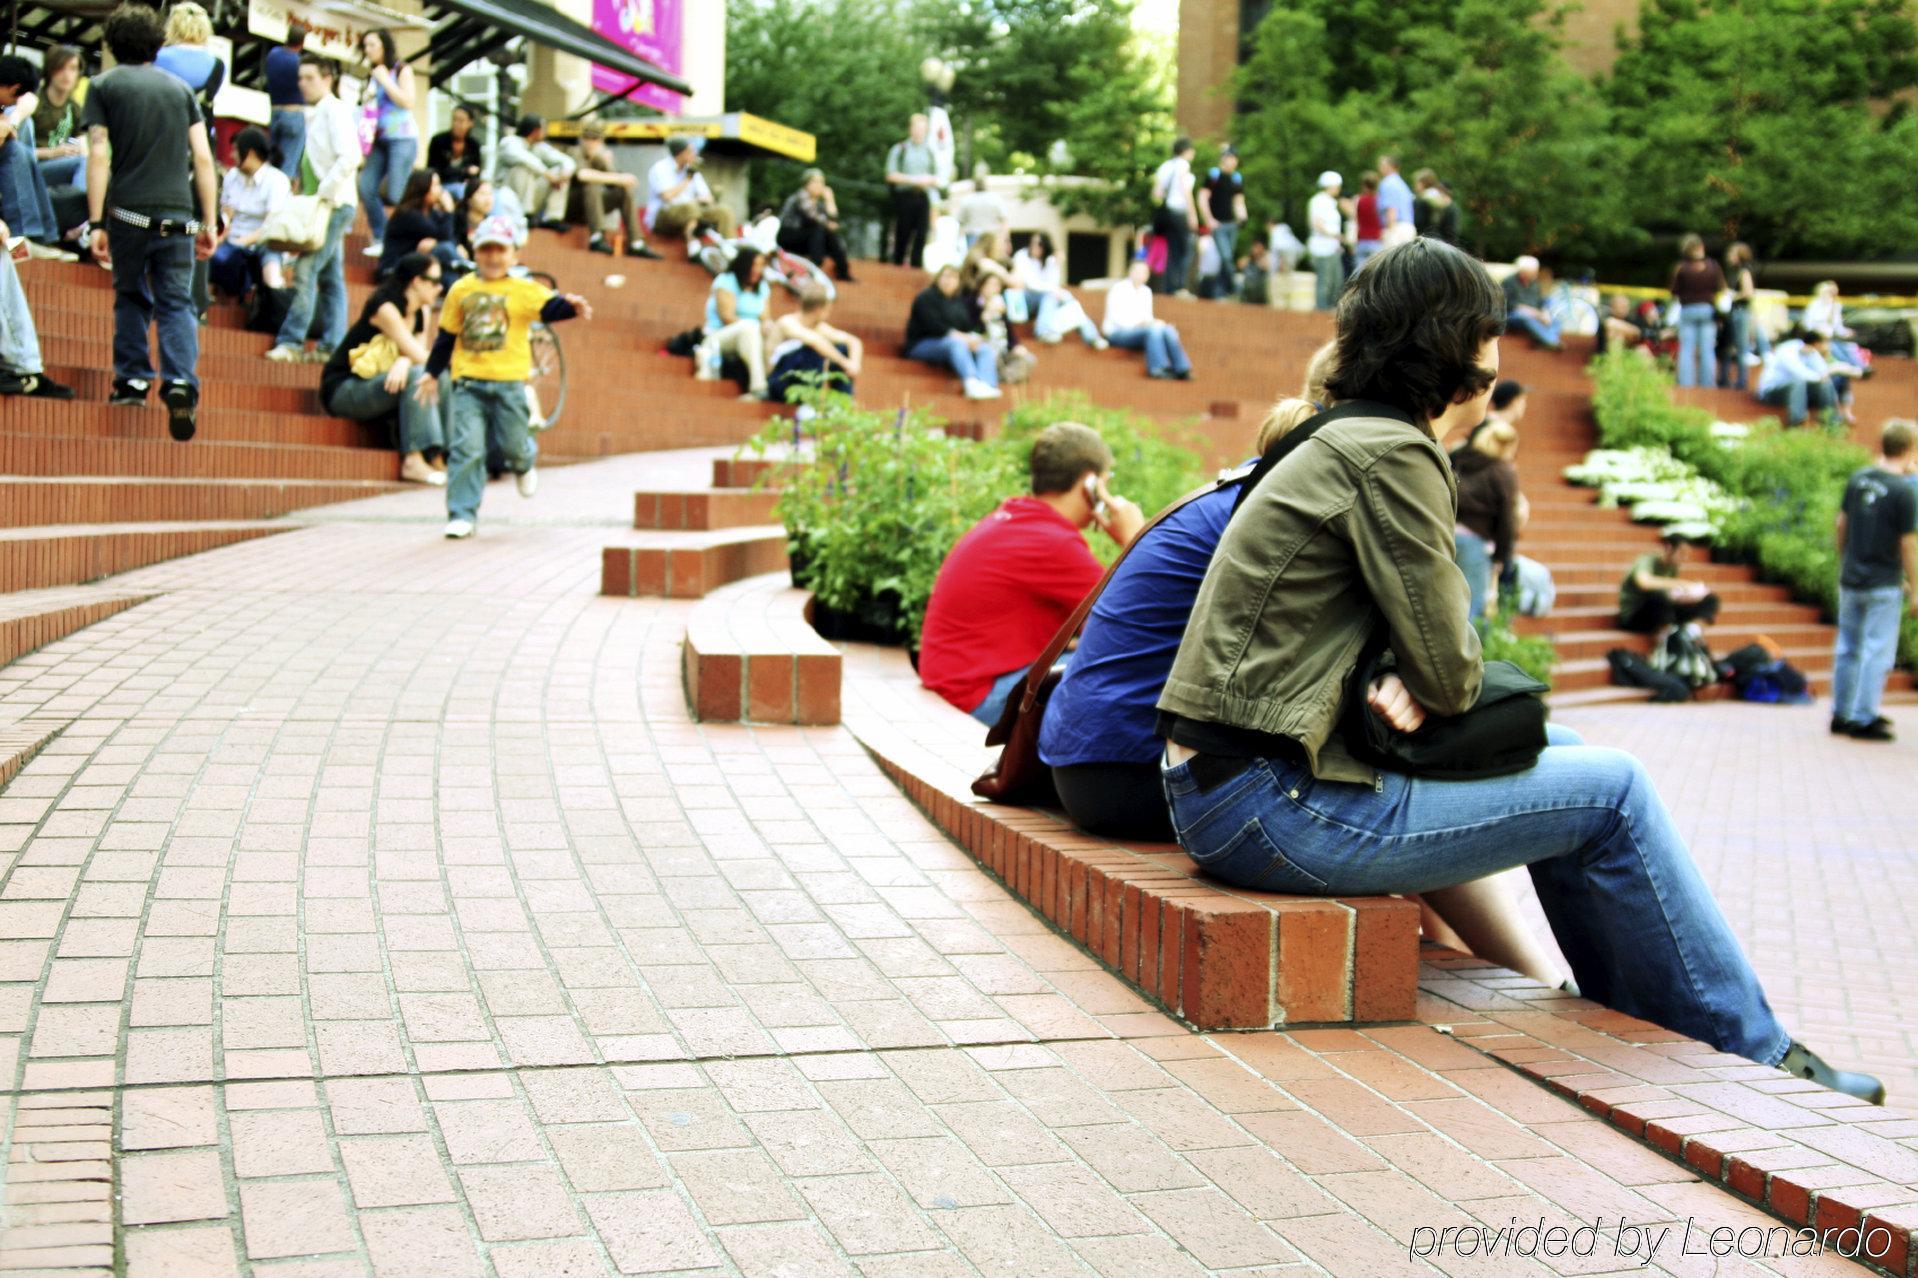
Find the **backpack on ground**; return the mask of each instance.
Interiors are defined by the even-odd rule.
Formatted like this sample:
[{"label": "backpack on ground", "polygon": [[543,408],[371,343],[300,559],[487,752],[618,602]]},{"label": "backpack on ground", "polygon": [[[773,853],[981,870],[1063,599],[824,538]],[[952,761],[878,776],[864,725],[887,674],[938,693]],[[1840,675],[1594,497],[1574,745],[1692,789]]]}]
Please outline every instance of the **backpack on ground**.
[{"label": "backpack on ground", "polygon": [[1673,703],[1691,700],[1691,687],[1682,679],[1654,669],[1644,656],[1625,648],[1614,648],[1608,652],[1607,657],[1611,672],[1610,682],[1615,686],[1646,688],[1653,692],[1652,701],[1659,703]]},{"label": "backpack on ground", "polygon": [[1779,656],[1775,645],[1766,642],[1746,645],[1727,655],[1718,667],[1722,678],[1732,683],[1738,699],[1767,704],[1801,704],[1812,700],[1805,675]]},{"label": "backpack on ground", "polygon": [[1718,682],[1719,675],[1715,661],[1706,645],[1684,625],[1673,627],[1654,643],[1650,656],[1650,665],[1655,670],[1678,677],[1694,690]]}]

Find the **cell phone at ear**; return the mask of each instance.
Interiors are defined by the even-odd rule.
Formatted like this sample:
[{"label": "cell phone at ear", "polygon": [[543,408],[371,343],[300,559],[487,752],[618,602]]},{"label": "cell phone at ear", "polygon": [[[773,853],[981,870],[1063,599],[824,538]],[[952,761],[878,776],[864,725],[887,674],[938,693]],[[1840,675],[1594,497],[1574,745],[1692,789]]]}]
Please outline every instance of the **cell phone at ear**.
[{"label": "cell phone at ear", "polygon": [[1100,485],[1097,476],[1087,475],[1083,482],[1084,491],[1087,499],[1092,505],[1095,517],[1103,517],[1106,511],[1106,504],[1099,494]]}]

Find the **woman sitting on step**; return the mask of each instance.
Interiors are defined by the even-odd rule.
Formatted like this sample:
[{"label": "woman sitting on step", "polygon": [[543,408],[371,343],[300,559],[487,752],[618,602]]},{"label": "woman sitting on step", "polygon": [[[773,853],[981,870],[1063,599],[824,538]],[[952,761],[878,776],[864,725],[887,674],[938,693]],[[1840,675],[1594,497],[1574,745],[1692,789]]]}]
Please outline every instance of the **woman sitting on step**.
[{"label": "woman sitting on step", "polygon": [[1167,743],[1161,775],[1178,841],[1208,875],[1234,885],[1318,895],[1424,893],[1524,865],[1584,996],[1749,1059],[1878,1102],[1884,1095],[1878,1079],[1833,1069],[1785,1031],[1642,765],[1624,751],[1549,743],[1524,770],[1468,781],[1386,771],[1359,761],[1341,731],[1346,692],[1379,634],[1396,664],[1368,682],[1354,716],[1373,714],[1399,733],[1414,734],[1430,716],[1459,716],[1474,708],[1486,674],[1462,576],[1453,561],[1454,487],[1438,438],[1459,422],[1481,418],[1497,375],[1504,308],[1501,292],[1474,258],[1425,237],[1381,251],[1352,279],[1337,308],[1337,367],[1326,388],[1341,403],[1248,494],[1220,537],[1158,706]]},{"label": "woman sitting on step", "polygon": [[[1226,483],[1180,508],[1141,534],[1094,605],[1083,626],[1075,656],[1049,701],[1041,726],[1039,749],[1069,818],[1086,832],[1118,839],[1163,842],[1174,838],[1157,762],[1164,748],[1156,727],[1156,706],[1210,560],[1250,467],[1241,467],[1241,483]],[[1518,915],[1511,890],[1495,876],[1434,890],[1422,898],[1426,934],[1554,986],[1567,986],[1566,974]],[[1310,361],[1301,396],[1276,403],[1258,430],[1256,452],[1261,455],[1330,400],[1324,383],[1334,366],[1335,347],[1328,343]],[[1574,743],[1576,735],[1553,727],[1559,739]]]},{"label": "woman sitting on step", "polygon": [[442,264],[429,254],[411,253],[400,258],[389,277],[370,295],[358,321],[334,351],[321,373],[321,397],[327,413],[363,422],[385,421],[397,416],[402,480],[436,486],[445,485],[445,434],[440,405],[447,401],[444,393],[430,405],[421,403],[415,394],[425,373],[430,347],[424,335],[427,316],[439,299],[442,283]]}]

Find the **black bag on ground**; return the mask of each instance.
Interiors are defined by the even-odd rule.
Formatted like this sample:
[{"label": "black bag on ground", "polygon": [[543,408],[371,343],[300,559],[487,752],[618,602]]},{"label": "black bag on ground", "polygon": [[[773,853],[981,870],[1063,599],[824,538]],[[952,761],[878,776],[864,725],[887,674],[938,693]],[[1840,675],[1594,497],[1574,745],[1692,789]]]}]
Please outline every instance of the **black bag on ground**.
[{"label": "black bag on ground", "polygon": [[1675,703],[1691,700],[1692,689],[1684,680],[1657,670],[1640,654],[1626,648],[1614,648],[1607,653],[1611,683],[1615,686],[1646,688],[1653,692],[1652,701],[1656,703]]},{"label": "black bag on ground", "polygon": [[263,284],[254,288],[247,297],[245,327],[248,332],[277,334],[282,326],[291,303],[293,292],[292,288],[272,289]]},{"label": "black bag on ground", "polygon": [[1704,687],[1719,681],[1720,673],[1708,647],[1684,625],[1673,626],[1663,639],[1654,643],[1650,658],[1651,668],[1681,679],[1694,689]]},{"label": "black bag on ground", "polygon": [[692,357],[704,339],[705,334],[702,328],[695,327],[677,334],[667,340],[662,348],[666,354],[681,357]]}]

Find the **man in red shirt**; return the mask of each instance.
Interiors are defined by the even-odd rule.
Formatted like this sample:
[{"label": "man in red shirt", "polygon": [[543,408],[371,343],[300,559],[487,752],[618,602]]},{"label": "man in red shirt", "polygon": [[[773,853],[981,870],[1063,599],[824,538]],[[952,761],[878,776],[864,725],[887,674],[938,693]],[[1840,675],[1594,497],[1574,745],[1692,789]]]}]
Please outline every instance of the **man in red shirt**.
[{"label": "man in red shirt", "polygon": [[997,721],[1007,697],[1083,597],[1098,583],[1104,571],[1086,543],[1082,529],[1095,522],[1121,546],[1128,544],[1145,522],[1139,506],[1105,489],[1114,456],[1096,431],[1080,423],[1060,422],[1035,438],[1030,461],[1031,495],[1010,498],[968,531],[948,554],[935,581],[922,633],[919,672],[924,685],[989,726]]}]

